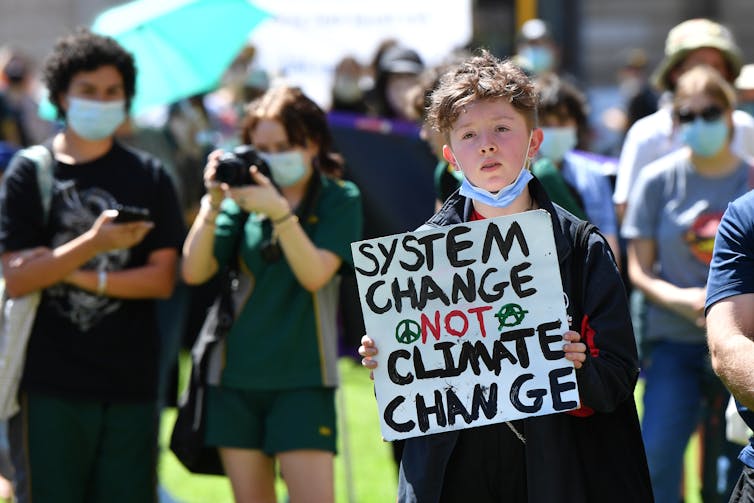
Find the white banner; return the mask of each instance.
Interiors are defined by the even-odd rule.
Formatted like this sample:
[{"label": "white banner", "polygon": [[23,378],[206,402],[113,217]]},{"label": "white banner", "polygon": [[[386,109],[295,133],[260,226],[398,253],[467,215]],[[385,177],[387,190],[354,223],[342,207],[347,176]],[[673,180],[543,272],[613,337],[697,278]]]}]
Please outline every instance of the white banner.
[{"label": "white banner", "polygon": [[542,209],[519,214],[351,243],[366,331],[375,341],[379,351],[374,378],[383,438],[392,440],[571,410],[580,406],[573,363],[564,358],[562,334],[569,329],[550,215]]},{"label": "white banner", "polygon": [[272,14],[273,18],[264,22],[253,31],[251,41],[258,50],[256,62],[264,69],[304,88],[305,92],[323,106],[329,105],[332,76],[336,63],[346,55],[352,55],[363,64],[369,64],[380,43],[385,39],[393,38],[418,52],[427,65],[439,63],[453,50],[465,46],[472,38],[472,0],[296,0],[253,0],[254,4]]}]

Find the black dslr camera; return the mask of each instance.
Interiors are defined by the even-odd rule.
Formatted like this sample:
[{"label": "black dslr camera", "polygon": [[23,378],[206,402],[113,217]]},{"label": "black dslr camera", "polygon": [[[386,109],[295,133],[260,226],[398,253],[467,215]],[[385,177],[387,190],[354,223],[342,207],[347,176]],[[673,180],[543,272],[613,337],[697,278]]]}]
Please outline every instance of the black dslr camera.
[{"label": "black dslr camera", "polygon": [[226,152],[219,157],[215,173],[215,180],[221,183],[225,183],[231,186],[236,186],[251,185],[255,183],[249,171],[250,165],[255,165],[261,173],[270,178],[270,170],[268,165],[259,155],[256,149],[250,145],[242,145],[234,148],[231,152]]}]

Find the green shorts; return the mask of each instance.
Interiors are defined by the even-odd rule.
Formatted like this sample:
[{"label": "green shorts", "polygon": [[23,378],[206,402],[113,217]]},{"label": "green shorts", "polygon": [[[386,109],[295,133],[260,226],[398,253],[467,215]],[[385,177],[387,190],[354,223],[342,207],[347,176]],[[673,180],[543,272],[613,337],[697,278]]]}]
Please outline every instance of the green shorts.
[{"label": "green shorts", "polygon": [[293,450],[309,449],[336,452],[336,418],[334,396],[335,391],[331,388],[311,388],[292,390],[248,390],[211,386],[208,393],[205,441],[208,445],[258,450],[270,455]]},{"label": "green shorts", "polygon": [[37,393],[23,393],[21,411],[10,423],[9,436],[15,459],[26,467],[29,476],[25,478],[21,492],[28,495],[28,501],[62,503],[100,502],[117,503],[157,503],[156,461],[157,457],[157,416],[155,403],[116,404],[93,401],[56,398]]}]

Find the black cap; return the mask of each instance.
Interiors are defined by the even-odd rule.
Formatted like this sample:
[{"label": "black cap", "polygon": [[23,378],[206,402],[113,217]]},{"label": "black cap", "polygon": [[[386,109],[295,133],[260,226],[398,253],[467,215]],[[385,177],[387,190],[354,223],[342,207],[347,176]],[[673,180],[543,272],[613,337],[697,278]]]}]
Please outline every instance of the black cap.
[{"label": "black cap", "polygon": [[424,64],[417,52],[409,48],[401,46],[394,46],[385,51],[379,62],[379,71],[386,73],[391,73],[418,74],[422,72],[424,68]]},{"label": "black cap", "polygon": [[3,69],[3,72],[8,80],[15,82],[20,82],[28,74],[28,65],[24,59],[14,55],[7,63]]}]

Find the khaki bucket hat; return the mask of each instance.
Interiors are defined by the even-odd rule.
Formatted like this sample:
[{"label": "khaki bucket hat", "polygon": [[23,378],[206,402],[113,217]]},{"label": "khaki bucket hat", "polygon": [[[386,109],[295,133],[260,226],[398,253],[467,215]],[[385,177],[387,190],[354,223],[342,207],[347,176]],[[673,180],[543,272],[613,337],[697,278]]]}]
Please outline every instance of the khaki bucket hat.
[{"label": "khaki bucket hat", "polygon": [[730,66],[734,78],[739,74],[742,64],[742,54],[740,49],[736,44],[732,34],[729,29],[722,25],[707,19],[700,18],[685,21],[671,29],[666,40],[664,57],[654,72],[651,78],[653,84],[661,90],[672,89],[672,84],[669,80],[671,71],[693,50],[709,47],[720,50]]}]

